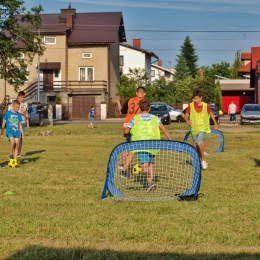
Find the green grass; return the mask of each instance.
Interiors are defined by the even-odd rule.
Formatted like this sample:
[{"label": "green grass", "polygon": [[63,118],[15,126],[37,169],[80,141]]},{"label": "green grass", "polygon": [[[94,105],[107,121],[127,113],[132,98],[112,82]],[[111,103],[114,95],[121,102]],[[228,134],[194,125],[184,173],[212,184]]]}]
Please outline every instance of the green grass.
[{"label": "green grass", "polygon": [[[121,125],[107,125],[97,124],[97,128],[90,130],[83,124],[75,125],[70,124],[51,127],[32,127],[27,133],[23,150],[30,163],[21,163],[19,168],[10,168],[0,169],[0,259],[155,259],[260,259],[260,167],[255,166],[260,160],[259,126],[254,127],[254,132],[231,132],[232,127],[220,126],[225,136],[225,152],[208,155],[209,168],[203,172],[200,193],[205,194],[196,201],[186,202],[121,202],[100,200],[111,150],[118,144],[124,142]],[[175,123],[168,127],[174,140],[182,141],[187,130],[186,124]],[[1,141],[0,162],[7,164],[9,145],[6,139]],[[53,134],[43,137],[41,132],[51,130]],[[249,129],[253,126],[237,126],[241,129]],[[5,195],[5,191],[12,191],[14,195]]]}]

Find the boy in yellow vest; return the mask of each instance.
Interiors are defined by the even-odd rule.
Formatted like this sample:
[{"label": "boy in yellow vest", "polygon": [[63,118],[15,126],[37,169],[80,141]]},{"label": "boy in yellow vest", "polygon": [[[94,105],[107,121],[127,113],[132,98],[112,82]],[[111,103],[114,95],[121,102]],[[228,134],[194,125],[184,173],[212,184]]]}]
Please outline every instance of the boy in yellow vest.
[{"label": "boy in yellow vest", "polygon": [[[131,141],[146,140],[160,140],[160,129],[163,131],[169,140],[172,140],[168,130],[164,126],[161,121],[158,117],[149,113],[151,108],[149,100],[140,100],[139,105],[141,112],[139,115],[134,116],[134,117],[129,124],[127,128],[124,129],[124,133],[127,134],[131,133]],[[138,157],[140,162],[142,166],[143,171],[147,178],[147,182],[148,186],[147,193],[157,188],[154,182],[154,158],[158,151],[146,150],[138,152]]]},{"label": "boy in yellow vest", "polygon": [[202,91],[200,90],[195,90],[193,93],[193,102],[189,104],[189,105],[186,111],[185,120],[190,127],[191,125],[191,132],[194,142],[196,143],[201,160],[201,165],[203,170],[207,169],[208,163],[206,162],[204,157],[205,147],[203,144],[203,138],[205,138],[206,133],[210,133],[211,132],[210,127],[210,122],[209,117],[211,117],[214,123],[214,129],[217,130],[218,126],[213,114],[211,110],[209,105],[204,102],[202,102]]}]

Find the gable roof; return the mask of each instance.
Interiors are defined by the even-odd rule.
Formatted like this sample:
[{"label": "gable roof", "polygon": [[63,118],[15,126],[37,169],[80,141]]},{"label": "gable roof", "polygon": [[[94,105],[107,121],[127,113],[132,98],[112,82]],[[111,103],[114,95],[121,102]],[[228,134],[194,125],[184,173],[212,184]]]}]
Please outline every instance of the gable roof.
[{"label": "gable roof", "polygon": [[151,67],[153,67],[159,70],[171,73],[172,74],[176,73],[175,72],[175,69],[169,69],[159,66],[155,64],[151,64]]},{"label": "gable roof", "polygon": [[124,43],[120,43],[120,46],[126,47],[140,52],[145,53],[146,53],[157,59],[159,59],[159,57],[157,55],[150,51],[140,48],[135,47],[131,45]]},{"label": "gable roof", "polygon": [[41,14],[42,24],[40,30],[40,34],[67,34],[68,36],[67,44],[70,45],[84,44],[99,43],[114,43],[118,36],[121,43],[126,41],[123,17],[121,12],[100,12],[98,13],[74,13],[72,24],[72,28],[69,28],[62,18],[60,13],[52,14]]},{"label": "gable roof", "polygon": [[248,63],[243,67],[239,69],[239,72],[245,72],[249,73],[251,70],[251,62]]}]

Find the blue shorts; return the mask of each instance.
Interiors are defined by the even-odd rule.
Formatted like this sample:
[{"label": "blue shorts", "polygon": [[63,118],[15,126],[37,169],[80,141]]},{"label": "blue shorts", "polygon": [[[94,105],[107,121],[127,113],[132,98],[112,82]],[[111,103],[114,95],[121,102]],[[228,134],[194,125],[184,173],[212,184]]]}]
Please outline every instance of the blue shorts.
[{"label": "blue shorts", "polygon": [[8,140],[9,142],[11,138],[18,138],[19,139],[21,135],[20,131],[16,133],[12,133],[7,135]]},{"label": "blue shorts", "polygon": [[53,121],[53,115],[49,115],[48,118],[49,121]]},{"label": "blue shorts", "polygon": [[43,118],[43,114],[39,114],[39,120],[42,120]]},{"label": "blue shorts", "polygon": [[94,122],[94,117],[90,117],[90,122]]},{"label": "blue shorts", "polygon": [[154,162],[154,157],[156,156],[148,152],[138,152],[138,158],[140,162],[141,165],[148,162]]},{"label": "blue shorts", "polygon": [[193,136],[192,137],[193,141],[195,141],[196,145],[198,143],[202,144],[204,138],[205,140],[206,138],[206,133],[204,132],[199,132],[197,135]]}]

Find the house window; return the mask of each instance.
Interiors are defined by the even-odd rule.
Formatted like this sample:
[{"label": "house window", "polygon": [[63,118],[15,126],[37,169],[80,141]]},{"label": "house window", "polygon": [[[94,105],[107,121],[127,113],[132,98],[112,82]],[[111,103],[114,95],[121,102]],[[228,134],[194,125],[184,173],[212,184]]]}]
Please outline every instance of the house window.
[{"label": "house window", "polygon": [[47,44],[56,44],[56,37],[45,37],[44,39],[44,43]]},{"label": "house window", "polygon": [[92,67],[80,67],[79,70],[79,80],[82,81],[93,81],[94,79],[94,68]]},{"label": "house window", "polygon": [[85,59],[91,59],[92,57],[92,53],[82,53],[82,58]]},{"label": "house window", "polygon": [[55,70],[54,72],[54,76],[55,78],[59,78],[59,73],[60,71],[59,70]]},{"label": "house window", "polygon": [[150,72],[151,77],[155,77],[155,70],[151,70],[151,74]]},{"label": "house window", "polygon": [[119,66],[124,66],[124,56],[120,56],[119,59]]}]

